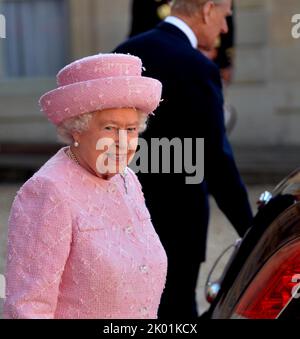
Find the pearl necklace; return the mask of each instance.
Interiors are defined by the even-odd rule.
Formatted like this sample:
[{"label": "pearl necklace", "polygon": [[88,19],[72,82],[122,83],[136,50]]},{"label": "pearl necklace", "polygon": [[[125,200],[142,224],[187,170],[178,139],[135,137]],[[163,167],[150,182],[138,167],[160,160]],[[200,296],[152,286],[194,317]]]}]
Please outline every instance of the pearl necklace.
[{"label": "pearl necklace", "polygon": [[[122,172],[124,173],[120,173],[121,177],[122,177],[125,190],[126,194],[128,194],[128,188],[126,178],[127,174],[126,169]],[[69,157],[69,158],[73,160],[75,162],[80,166],[81,166],[77,158],[73,152],[72,151],[70,147],[69,148],[67,153]]]},{"label": "pearl necklace", "polygon": [[75,162],[76,162],[79,166],[80,164],[77,158],[73,152],[72,152],[71,148],[69,148],[68,153],[69,157]]}]

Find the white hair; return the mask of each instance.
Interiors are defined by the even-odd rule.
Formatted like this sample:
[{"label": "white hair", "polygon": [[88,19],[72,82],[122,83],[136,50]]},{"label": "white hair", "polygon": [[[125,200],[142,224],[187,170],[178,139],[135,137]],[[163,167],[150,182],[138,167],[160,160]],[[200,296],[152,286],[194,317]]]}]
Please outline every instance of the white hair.
[{"label": "white hair", "polygon": [[217,5],[224,3],[227,0],[174,0],[171,2],[172,10],[179,12],[177,13],[180,13],[189,16],[191,16],[196,12],[206,3],[210,1],[214,2]]},{"label": "white hair", "polygon": [[[71,118],[67,119],[60,124],[57,128],[57,133],[59,140],[66,144],[71,145],[74,141],[72,133],[76,132],[81,133],[88,130],[90,122],[93,115],[97,112],[90,112],[92,113],[87,113]],[[147,123],[149,115],[139,110],[136,111],[139,113],[139,121],[138,132],[143,133],[147,127]]]}]

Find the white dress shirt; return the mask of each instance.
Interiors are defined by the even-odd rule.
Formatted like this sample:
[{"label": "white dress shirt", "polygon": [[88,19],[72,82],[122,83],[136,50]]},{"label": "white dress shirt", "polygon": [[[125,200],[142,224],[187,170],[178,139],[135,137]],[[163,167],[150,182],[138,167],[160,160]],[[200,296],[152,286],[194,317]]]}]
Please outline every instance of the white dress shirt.
[{"label": "white dress shirt", "polygon": [[171,24],[175,26],[179,29],[186,35],[190,42],[192,46],[196,49],[198,45],[198,41],[196,36],[192,29],[182,20],[180,18],[173,16],[168,16],[164,21]]}]

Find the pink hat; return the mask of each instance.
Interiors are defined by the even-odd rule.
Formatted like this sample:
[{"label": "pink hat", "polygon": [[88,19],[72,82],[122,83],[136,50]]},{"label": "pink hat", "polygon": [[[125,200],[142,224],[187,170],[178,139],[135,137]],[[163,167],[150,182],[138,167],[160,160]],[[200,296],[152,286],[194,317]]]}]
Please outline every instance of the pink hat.
[{"label": "pink hat", "polygon": [[59,87],[45,94],[40,98],[39,103],[43,112],[47,115],[48,119],[56,125],[59,125],[63,120],[86,113],[112,108],[129,108],[133,107],[149,114],[153,112],[159,104],[161,97],[162,85],[158,80],[141,76],[142,70],[142,63],[139,58],[131,55],[119,54],[99,54],[81,59],[70,64],[63,68],[57,75],[57,83]]}]

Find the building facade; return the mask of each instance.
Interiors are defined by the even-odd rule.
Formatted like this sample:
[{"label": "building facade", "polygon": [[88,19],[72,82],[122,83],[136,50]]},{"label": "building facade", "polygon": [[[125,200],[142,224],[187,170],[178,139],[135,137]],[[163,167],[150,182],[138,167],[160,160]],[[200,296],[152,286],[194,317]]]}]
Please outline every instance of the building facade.
[{"label": "building facade", "polygon": [[[108,52],[129,35],[130,26],[131,0],[10,0],[0,0],[0,12],[6,16],[6,39],[0,39],[0,144],[19,143],[56,143],[56,134],[54,128],[49,124],[39,110],[37,102],[41,94],[55,87],[55,74],[60,67],[75,59],[100,52]],[[295,156],[300,146],[300,39],[295,39],[292,35],[293,24],[291,20],[294,14],[300,13],[299,0],[238,0],[236,4],[236,52],[234,81],[226,91],[227,101],[234,105],[238,113],[238,122],[230,138],[237,151],[237,156],[242,167],[244,163],[263,163],[267,161],[265,155],[284,153],[292,167],[298,160]],[[275,156],[268,163],[273,167],[282,157],[275,161]],[[258,159],[259,151],[262,155]]]}]

